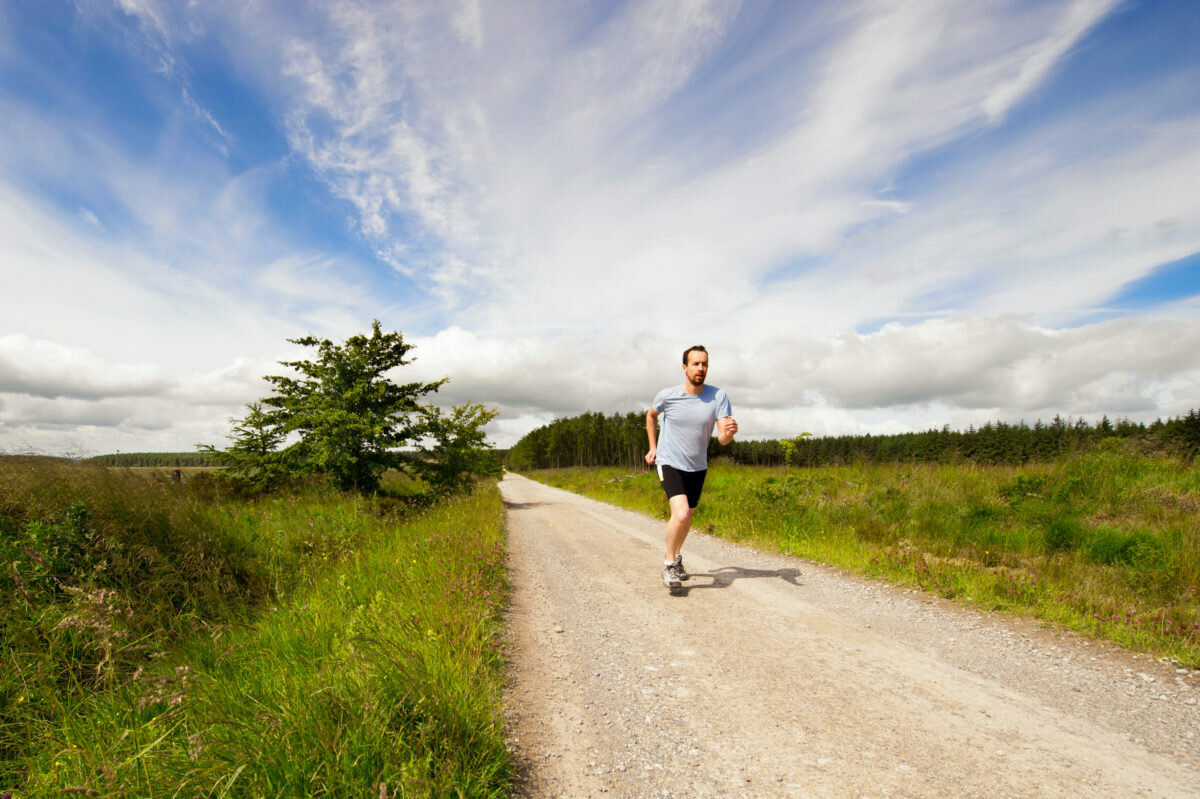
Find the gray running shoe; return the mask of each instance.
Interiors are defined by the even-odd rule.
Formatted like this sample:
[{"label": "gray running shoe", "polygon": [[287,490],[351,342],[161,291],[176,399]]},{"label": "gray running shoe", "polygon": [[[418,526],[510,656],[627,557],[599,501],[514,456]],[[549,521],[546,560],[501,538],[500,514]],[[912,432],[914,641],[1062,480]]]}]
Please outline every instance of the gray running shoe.
[{"label": "gray running shoe", "polygon": [[683,563],[681,554],[677,554],[675,558],[675,570],[680,580],[686,580],[690,579],[690,575],[685,568]]},{"label": "gray running shoe", "polygon": [[664,585],[673,592],[681,587],[681,582],[675,564],[670,564],[663,567],[662,575]]}]

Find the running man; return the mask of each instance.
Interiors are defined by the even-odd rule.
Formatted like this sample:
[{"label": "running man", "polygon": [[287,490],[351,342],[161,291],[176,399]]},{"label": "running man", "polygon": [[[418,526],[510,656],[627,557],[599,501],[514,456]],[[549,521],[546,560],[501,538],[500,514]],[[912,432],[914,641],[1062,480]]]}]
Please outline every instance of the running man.
[{"label": "running man", "polygon": [[[648,465],[655,465],[667,497],[671,514],[665,532],[666,550],[662,574],[663,584],[674,593],[688,577],[680,552],[689,531],[694,510],[698,504],[707,470],[707,448],[715,425],[719,444],[728,446],[738,429],[728,398],[723,390],[705,384],[708,367],[708,355],[705,347],[696,345],[683,352],[684,385],[665,388],[657,394],[645,418],[650,448],[644,458]],[[658,437],[657,422],[662,416],[662,434]]]}]

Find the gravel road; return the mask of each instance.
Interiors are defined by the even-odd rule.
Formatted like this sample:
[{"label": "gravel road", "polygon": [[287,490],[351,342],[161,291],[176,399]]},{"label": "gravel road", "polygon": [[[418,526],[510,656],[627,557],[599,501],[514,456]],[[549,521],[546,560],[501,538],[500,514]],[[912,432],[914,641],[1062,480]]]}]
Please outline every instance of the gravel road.
[{"label": "gravel road", "polygon": [[683,552],[692,577],[681,596],[670,596],[660,582],[662,522],[508,474],[500,485],[508,510],[512,603],[510,611],[510,677],[506,698],[510,738],[523,774],[518,796],[535,797],[1198,797],[1200,791],[1200,672],[1020,620],[979,612],[910,591],[857,578],[807,561],[763,553],[693,531]]}]

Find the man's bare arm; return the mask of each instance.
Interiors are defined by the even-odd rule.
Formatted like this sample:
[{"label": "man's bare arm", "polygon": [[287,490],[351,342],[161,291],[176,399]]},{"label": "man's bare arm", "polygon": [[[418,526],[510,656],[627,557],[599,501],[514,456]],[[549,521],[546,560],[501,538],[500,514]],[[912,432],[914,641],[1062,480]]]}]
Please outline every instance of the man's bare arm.
[{"label": "man's bare arm", "polygon": [[649,450],[645,456],[645,460],[648,465],[654,465],[656,460],[657,419],[658,413],[652,408],[647,411],[646,420],[646,427],[649,444]]},{"label": "man's bare arm", "polygon": [[723,446],[730,444],[739,428],[736,421],[731,415],[717,420],[718,434],[718,442]]}]

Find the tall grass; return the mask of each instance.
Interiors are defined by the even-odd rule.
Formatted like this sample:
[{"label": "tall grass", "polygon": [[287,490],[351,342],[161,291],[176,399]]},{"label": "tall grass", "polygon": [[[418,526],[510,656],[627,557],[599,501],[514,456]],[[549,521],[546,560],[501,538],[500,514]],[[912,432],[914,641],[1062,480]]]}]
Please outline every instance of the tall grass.
[{"label": "tall grass", "polygon": [[[1170,656],[1187,665],[1200,666],[1200,470],[1181,460],[1140,455],[1115,444],[1087,454],[1024,467],[957,465],[859,465],[805,469],[712,465],[693,526],[732,539],[912,586],[974,605],[1035,616],[1137,649]],[[666,518],[666,504],[653,473],[599,469],[531,473],[543,481]]]},{"label": "tall grass", "polygon": [[181,485],[130,473],[34,460],[0,460],[0,577],[5,613],[0,642],[6,667],[0,677],[0,793],[8,786],[20,796],[129,795],[499,796],[512,779],[499,716],[500,610],[504,600],[502,503],[494,486],[418,513],[401,500],[373,500],[316,490],[255,499],[229,498],[204,481]]}]

